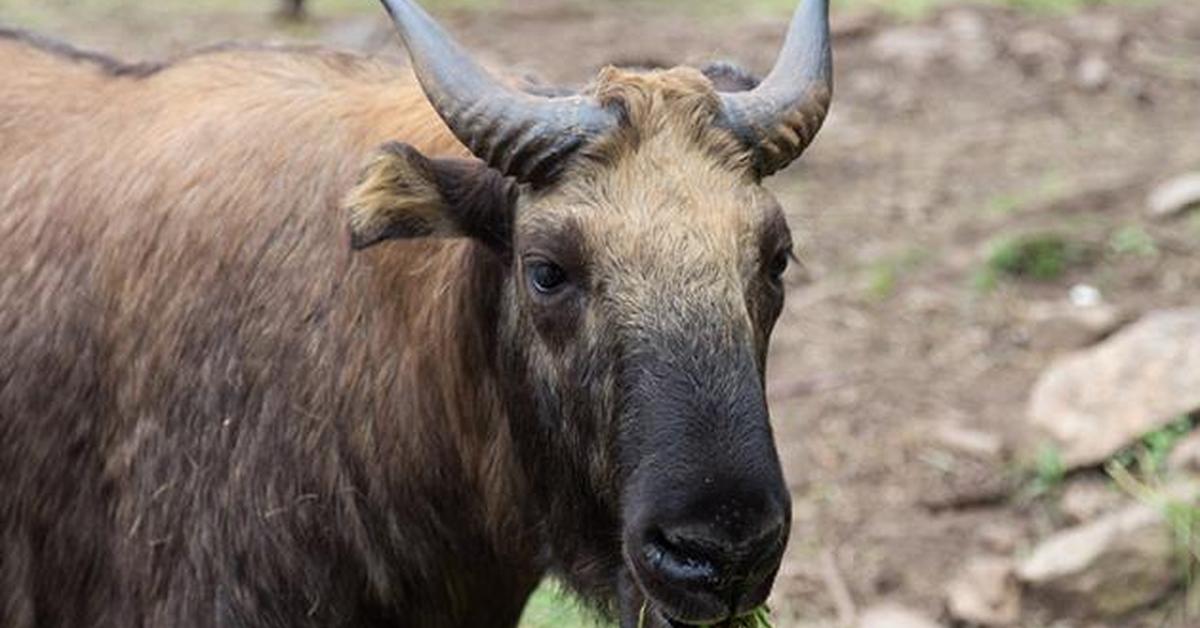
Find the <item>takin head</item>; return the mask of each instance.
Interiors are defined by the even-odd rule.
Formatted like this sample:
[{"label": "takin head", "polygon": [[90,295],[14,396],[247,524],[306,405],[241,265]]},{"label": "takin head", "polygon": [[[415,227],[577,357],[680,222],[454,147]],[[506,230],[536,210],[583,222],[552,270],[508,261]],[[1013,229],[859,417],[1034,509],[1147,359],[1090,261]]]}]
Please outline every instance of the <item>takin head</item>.
[{"label": "takin head", "polygon": [[541,488],[551,566],[585,595],[602,598],[615,593],[626,626],[648,608],[654,623],[709,623],[744,614],[764,602],[780,564],[790,527],[790,500],[774,444],[764,392],[767,345],[784,300],[783,276],[793,249],[783,210],[760,182],[798,157],[817,133],[828,108],[832,90],[827,0],[808,0],[797,12],[776,66],[760,84],[738,91],[720,91],[728,67],[705,73],[689,68],[642,71],[609,68],[583,93],[550,97],[520,91],[496,80],[463,52],[421,9],[408,0],[383,0],[408,48],[424,92],[449,128],[478,160],[432,159],[403,144],[389,144],[373,159],[350,199],[352,246],[364,249],[384,240],[423,237],[468,237],[488,248],[505,269],[496,350],[506,381],[513,382],[511,429],[533,483]]}]

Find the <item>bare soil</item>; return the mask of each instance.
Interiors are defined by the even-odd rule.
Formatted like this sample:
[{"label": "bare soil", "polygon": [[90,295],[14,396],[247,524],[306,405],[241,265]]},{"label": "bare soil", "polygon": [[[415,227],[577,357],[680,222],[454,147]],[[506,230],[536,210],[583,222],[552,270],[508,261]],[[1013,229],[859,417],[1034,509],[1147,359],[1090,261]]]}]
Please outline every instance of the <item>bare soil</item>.
[{"label": "bare soil", "polygon": [[[968,557],[1012,541],[1018,552],[1059,523],[1051,507],[1017,497],[1032,447],[1023,420],[1030,386],[1058,353],[1033,345],[1024,314],[1033,302],[1064,301],[1071,286],[1085,282],[1131,314],[1197,301],[1200,278],[1200,216],[1149,220],[1145,200],[1151,187],[1172,175],[1200,169],[1200,2],[1172,0],[1093,8],[1070,14],[1034,14],[983,6],[950,7],[913,24],[865,13],[835,14],[835,108],[819,139],[800,163],[772,180],[801,243],[805,269],[790,271],[791,293],[772,350],[769,387],[776,430],[795,501],[793,540],[774,597],[779,625],[832,626],[852,611],[884,600],[901,601],[936,617],[942,613],[944,586]],[[536,0],[483,12],[445,12],[449,28],[498,64],[517,65],[554,81],[585,83],[604,62],[672,63],[731,58],[761,72],[769,67],[783,32],[784,15],[692,15],[684,3],[657,8],[625,3],[576,3]],[[261,13],[199,13],[177,20],[143,11],[116,10],[82,23],[64,19],[49,28],[57,34],[130,56],[158,58],[200,44],[229,39],[316,39],[340,46],[398,56],[397,46],[379,17],[345,16],[284,28]],[[990,244],[1006,235],[1055,231],[1097,253],[1054,280],[989,280],[981,274]],[[1005,453],[965,453],[936,437],[951,423],[999,436]],[[1182,625],[1169,607],[1144,611],[1115,625]],[[1132,233],[1152,246],[1122,247],[1118,242]],[[839,583],[847,588],[851,607],[835,603]],[[1023,625],[1046,625],[1033,609]]]}]

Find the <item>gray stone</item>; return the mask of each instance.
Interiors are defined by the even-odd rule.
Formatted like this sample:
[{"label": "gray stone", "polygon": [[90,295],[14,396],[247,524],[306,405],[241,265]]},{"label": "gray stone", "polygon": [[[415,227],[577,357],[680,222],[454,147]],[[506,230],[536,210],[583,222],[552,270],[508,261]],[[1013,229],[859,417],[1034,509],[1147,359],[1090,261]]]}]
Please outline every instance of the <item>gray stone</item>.
[{"label": "gray stone", "polygon": [[1127,498],[1108,481],[1097,478],[1081,478],[1068,482],[1064,487],[1059,503],[1060,510],[1068,523],[1074,525],[1094,520],[1127,504]]},{"label": "gray stone", "polygon": [[961,574],[948,585],[946,592],[948,610],[955,619],[979,626],[1010,626],[1016,624],[1020,618],[1021,606],[1020,588],[1014,574],[1014,564],[1008,559],[990,557],[977,557],[968,562]]},{"label": "gray stone", "polygon": [[1102,303],[1080,306],[1067,302],[1039,302],[1028,306],[1024,316],[1028,329],[1028,334],[1031,346],[1039,350],[1064,350],[1077,349],[1088,346],[1117,329],[1127,319],[1119,307]]},{"label": "gray stone", "polygon": [[1075,78],[1077,86],[1088,91],[1098,91],[1107,86],[1112,75],[1112,67],[1104,57],[1098,54],[1089,54],[1081,60],[1076,70]]},{"label": "gray stone", "polygon": [[895,604],[884,604],[870,608],[861,614],[858,624],[858,628],[941,628],[939,624],[915,611]]},{"label": "gray stone", "polygon": [[989,521],[980,525],[975,535],[979,542],[981,547],[990,552],[997,554],[1011,554],[1016,550],[1022,539],[1022,532],[1011,523],[1002,521]]},{"label": "gray stone", "polygon": [[963,426],[955,422],[948,421],[940,424],[936,427],[933,436],[937,443],[951,450],[985,460],[1001,458],[1004,451],[1004,441],[999,435],[989,432]]},{"label": "gray stone", "polygon": [[1033,391],[1027,416],[1032,428],[1056,447],[1067,469],[1098,464],[1144,435],[1168,424],[1200,407],[1200,308],[1154,312],[1144,317],[1095,347],[1065,356],[1043,373]]},{"label": "gray stone", "polygon": [[1191,209],[1200,209],[1200,173],[1188,173],[1169,180],[1157,186],[1151,193],[1148,199],[1148,206],[1151,216],[1162,218],[1177,215]]},{"label": "gray stone", "polygon": [[1046,604],[1058,617],[1116,617],[1161,599],[1175,587],[1180,573],[1176,566],[1177,553],[1172,533],[1159,509],[1143,504],[1137,504],[1089,523],[1059,532],[1041,542],[1017,568],[1017,576],[1039,600]]}]

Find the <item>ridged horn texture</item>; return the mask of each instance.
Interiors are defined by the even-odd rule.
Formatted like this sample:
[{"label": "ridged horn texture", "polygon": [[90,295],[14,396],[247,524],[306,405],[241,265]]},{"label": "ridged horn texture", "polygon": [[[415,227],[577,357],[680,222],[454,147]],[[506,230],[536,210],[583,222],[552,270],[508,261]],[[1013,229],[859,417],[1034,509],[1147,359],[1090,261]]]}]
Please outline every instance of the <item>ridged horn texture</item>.
[{"label": "ridged horn texture", "polygon": [[774,67],[758,86],[751,91],[721,94],[724,108],[716,124],[733,132],[754,154],[756,171],[760,177],[766,177],[785,167],[801,155],[817,134],[827,114],[832,96],[832,57],[829,32],[828,0],[805,0],[794,15],[785,42]]},{"label": "ridged horn texture", "polygon": [[499,82],[462,50],[425,11],[410,0],[381,0],[393,20],[410,55],[415,73],[432,105],[454,134],[476,156],[494,168],[523,182],[540,183],[552,180],[559,172],[571,154],[594,138],[616,127],[619,121],[619,115],[584,96],[544,97],[529,94]]}]

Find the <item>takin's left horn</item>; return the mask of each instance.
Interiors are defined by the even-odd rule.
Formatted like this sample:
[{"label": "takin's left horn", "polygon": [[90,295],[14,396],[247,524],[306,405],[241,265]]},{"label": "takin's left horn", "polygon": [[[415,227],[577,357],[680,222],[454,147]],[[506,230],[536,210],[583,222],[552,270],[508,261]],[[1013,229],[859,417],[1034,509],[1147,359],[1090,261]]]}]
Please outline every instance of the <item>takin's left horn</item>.
[{"label": "takin's left horn", "polygon": [[828,14],[828,0],[804,0],[804,4],[797,9],[775,67],[753,91],[721,94],[723,109],[718,124],[734,133],[755,155],[755,170],[760,177],[766,177],[785,167],[801,155],[817,134],[827,114],[832,96],[832,56],[830,42]]},{"label": "takin's left horn", "polygon": [[618,115],[587,97],[579,96],[548,98],[529,94],[504,84],[494,78],[458,46],[425,11],[410,0],[382,0],[393,20],[410,55],[415,73],[432,105],[458,139],[476,156],[494,168],[523,182],[537,183],[552,180],[575,150],[618,125]]}]

